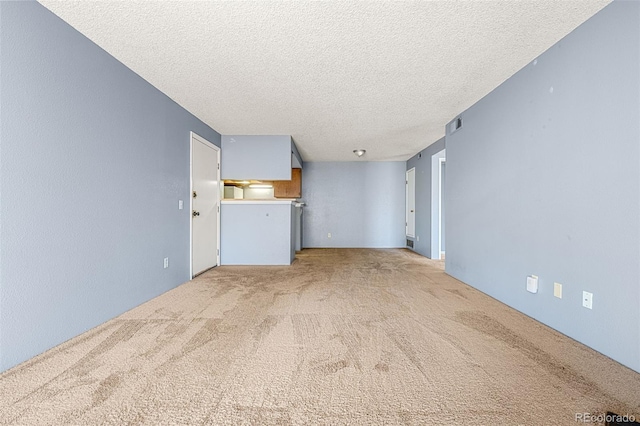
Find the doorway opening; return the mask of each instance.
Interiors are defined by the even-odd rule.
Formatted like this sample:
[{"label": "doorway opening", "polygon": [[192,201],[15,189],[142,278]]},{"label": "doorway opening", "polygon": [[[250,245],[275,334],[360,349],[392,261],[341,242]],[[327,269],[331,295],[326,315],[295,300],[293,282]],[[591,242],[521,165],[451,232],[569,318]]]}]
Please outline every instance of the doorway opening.
[{"label": "doorway opening", "polygon": [[444,259],[446,246],[445,241],[445,207],[446,203],[445,190],[446,150],[442,150],[432,156],[431,189],[431,259]]},{"label": "doorway opening", "polygon": [[444,199],[445,181],[446,161],[446,158],[439,158],[439,171],[440,179],[439,183],[440,187],[439,196],[439,245],[440,260],[445,258],[445,207]]}]

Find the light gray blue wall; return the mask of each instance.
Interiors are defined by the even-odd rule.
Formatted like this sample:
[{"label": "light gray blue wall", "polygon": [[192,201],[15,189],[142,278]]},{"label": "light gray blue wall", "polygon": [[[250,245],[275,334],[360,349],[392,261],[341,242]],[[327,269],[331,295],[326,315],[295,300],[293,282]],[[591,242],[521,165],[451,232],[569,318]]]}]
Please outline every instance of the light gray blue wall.
[{"label": "light gray blue wall", "polygon": [[[635,370],[640,371],[640,9],[640,3],[615,1],[469,109],[462,114],[463,128],[447,137],[447,240],[446,269],[448,273]],[[525,281],[528,274],[539,275],[539,294],[525,292]],[[593,292],[593,311],[581,306],[582,290]],[[563,283],[563,299],[553,297],[553,282]]]},{"label": "light gray blue wall", "polygon": [[[176,286],[189,279],[189,211],[177,209],[179,200],[189,201],[189,132],[194,131],[219,146],[220,136],[134,73],[36,2],[0,2],[1,18],[0,26],[2,83],[0,91],[0,107],[2,112],[0,174],[2,193],[1,207],[0,278],[0,371],[9,368]],[[170,257],[170,268],[163,269],[163,257]]]},{"label": "light gray blue wall", "polygon": [[405,237],[414,241],[414,245],[413,250],[422,255],[431,258],[431,194],[432,172],[432,155],[445,149],[445,138],[442,138],[418,153],[408,160],[406,166],[406,171],[415,167],[415,181],[416,223],[416,236],[421,238],[417,238]]},{"label": "light gray blue wall", "polygon": [[[308,205],[304,208],[303,233],[303,248],[324,247],[355,247],[364,248],[405,247],[405,162],[305,162],[302,183],[302,198]],[[332,239],[327,237],[328,233],[332,233]]]},{"label": "light gray blue wall", "polygon": [[247,180],[251,179],[260,180],[291,180],[293,143],[290,136],[274,135],[257,136],[251,135],[222,135],[221,162],[221,175],[223,179]]},{"label": "light gray blue wall", "polygon": [[222,205],[221,212],[221,265],[289,265],[295,257],[295,244],[293,232],[294,222],[293,204],[256,204],[241,201]]}]

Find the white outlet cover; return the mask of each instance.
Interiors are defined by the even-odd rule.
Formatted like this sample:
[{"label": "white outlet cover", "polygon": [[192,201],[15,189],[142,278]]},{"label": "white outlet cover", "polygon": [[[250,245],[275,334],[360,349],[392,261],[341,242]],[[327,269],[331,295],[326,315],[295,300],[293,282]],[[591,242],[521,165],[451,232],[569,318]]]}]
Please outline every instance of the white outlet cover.
[{"label": "white outlet cover", "polygon": [[527,277],[526,288],[530,293],[537,293],[538,291],[538,277],[534,275],[531,275]]},{"label": "white outlet cover", "polygon": [[589,292],[583,291],[582,306],[589,309],[593,309],[593,294]]},{"label": "white outlet cover", "polygon": [[169,266],[169,258],[167,257],[168,258],[164,258],[164,268],[168,268]]},{"label": "white outlet cover", "polygon": [[555,282],[554,283],[554,296],[561,299],[562,297],[562,284]]},{"label": "white outlet cover", "polygon": [[183,208],[183,200],[179,200],[179,209],[182,210]]}]

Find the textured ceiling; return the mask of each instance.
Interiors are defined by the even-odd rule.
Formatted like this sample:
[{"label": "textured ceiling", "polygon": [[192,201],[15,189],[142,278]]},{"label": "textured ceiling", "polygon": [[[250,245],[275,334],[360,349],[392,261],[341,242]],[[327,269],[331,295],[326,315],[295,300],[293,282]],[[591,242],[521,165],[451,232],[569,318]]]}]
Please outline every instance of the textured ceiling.
[{"label": "textured ceiling", "polygon": [[102,1],[47,1],[41,3],[221,134],[292,134],[305,161],[353,161],[356,147],[368,150],[363,160],[405,160],[443,136],[446,124],[611,1],[607,0],[563,0],[352,2],[284,2]]}]

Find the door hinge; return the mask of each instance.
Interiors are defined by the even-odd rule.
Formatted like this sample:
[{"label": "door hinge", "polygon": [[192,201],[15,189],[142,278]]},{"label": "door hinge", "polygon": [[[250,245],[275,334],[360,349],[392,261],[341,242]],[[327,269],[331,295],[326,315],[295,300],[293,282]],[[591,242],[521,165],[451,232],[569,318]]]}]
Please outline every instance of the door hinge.
[{"label": "door hinge", "polygon": [[220,206],[217,206],[217,211],[220,212]]},{"label": "door hinge", "polygon": [[220,170],[220,163],[217,164],[217,169]]},{"label": "door hinge", "polygon": [[217,254],[219,257],[219,249],[217,249]]}]

